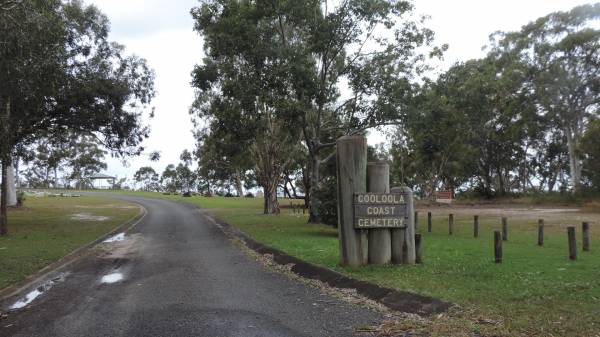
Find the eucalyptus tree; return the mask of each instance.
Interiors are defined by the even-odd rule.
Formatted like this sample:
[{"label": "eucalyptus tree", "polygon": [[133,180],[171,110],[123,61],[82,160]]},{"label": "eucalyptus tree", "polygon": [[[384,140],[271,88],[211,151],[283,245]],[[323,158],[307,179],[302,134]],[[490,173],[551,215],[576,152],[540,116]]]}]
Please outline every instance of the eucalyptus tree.
[{"label": "eucalyptus tree", "polygon": [[65,166],[69,168],[70,172],[66,178],[67,182],[76,181],[76,187],[81,188],[91,187],[91,182],[90,177],[97,173],[99,173],[107,168],[107,163],[103,160],[107,152],[101,148],[95,137],[88,135],[82,135],[73,138],[70,147],[70,156],[66,161]]},{"label": "eucalyptus tree", "polygon": [[153,191],[160,192],[160,186],[159,181],[160,181],[158,173],[150,166],[145,166],[138,169],[134,174],[134,182],[142,184],[144,191]]},{"label": "eucalyptus tree", "polygon": [[540,114],[547,115],[560,129],[565,138],[569,157],[569,173],[572,187],[575,192],[579,191],[582,178],[582,169],[581,140],[585,132],[589,119],[599,114],[600,98],[600,31],[597,27],[597,23],[600,18],[600,3],[577,6],[570,11],[552,13],[525,26],[519,32],[497,34],[493,52],[498,58],[517,59],[521,62],[526,62],[535,72],[531,82],[532,86],[531,90],[535,92],[540,109]]},{"label": "eucalyptus tree", "polygon": [[[278,0],[260,1],[211,0],[192,10],[196,23],[196,29],[204,38],[207,58],[196,68],[193,83],[200,93],[196,102],[198,106],[207,106],[211,100],[206,97],[206,92],[217,91],[222,96],[238,98],[233,107],[244,111],[241,119],[252,131],[252,122],[263,121],[258,110],[252,107],[266,102],[272,107],[280,107],[275,117],[286,122],[291,132],[299,131],[309,158],[310,183],[306,192],[310,198],[310,222],[319,222],[318,196],[311,192],[321,185],[321,166],[332,157],[336,138],[342,135],[362,132],[369,128],[400,121],[406,98],[410,96],[414,77],[423,67],[424,56],[419,48],[432,42],[433,33],[408,18],[413,8],[410,2],[390,0],[344,0],[332,5],[330,1],[315,0],[305,1]],[[213,98],[209,115],[213,116],[226,110],[216,108]],[[430,55],[439,55],[442,50],[434,47]]]},{"label": "eucalyptus tree", "polygon": [[166,192],[174,193],[183,186],[178,178],[176,168],[174,164],[168,164],[161,176],[160,181],[164,188]]},{"label": "eucalyptus tree", "polygon": [[[383,0],[344,0],[333,6],[330,1],[320,1],[320,10],[311,11],[310,34],[306,50],[312,60],[299,69],[296,92],[299,103],[299,119],[305,143],[309,152],[311,177],[310,190],[318,189],[321,183],[321,165],[329,161],[337,137],[344,134],[360,133],[367,129],[387,124],[399,124],[402,120],[412,93],[414,78],[427,68],[424,62],[427,56],[422,53],[433,42],[433,32],[410,18],[414,7],[410,1]],[[311,192],[309,222],[320,221],[318,212],[320,200]],[[446,47],[429,49],[429,56],[440,56]]]},{"label": "eucalyptus tree", "polygon": [[193,189],[196,183],[197,178],[195,173],[190,168],[191,164],[192,166],[193,157],[192,153],[185,148],[180,155],[180,163],[176,168],[177,179],[181,182],[181,190],[182,194],[187,192],[188,194]]},{"label": "eucalyptus tree", "polygon": [[591,121],[590,121],[584,137],[582,139],[582,149],[584,160],[584,166],[583,175],[588,184],[594,187],[595,191],[600,191],[600,120],[596,119]]},{"label": "eucalyptus tree", "polygon": [[[298,142],[298,130],[288,118],[295,108],[296,103],[292,94],[292,82],[290,76],[290,64],[284,55],[294,55],[303,41],[301,37],[303,30],[302,21],[310,4],[294,1],[254,2],[250,1],[205,1],[201,7],[191,10],[196,22],[195,29],[202,34],[207,57],[194,69],[193,84],[197,91],[197,96],[191,111],[196,120],[208,120],[209,131],[203,134],[204,150],[210,150],[214,156],[207,157],[208,153],[197,153],[204,161],[214,159],[213,165],[227,161],[229,170],[239,174],[247,162],[247,158],[251,155],[257,180],[264,190],[265,213],[278,213],[277,187],[292,153],[286,148]],[[279,34],[282,28],[289,34]],[[285,9],[285,14],[278,11]]]},{"label": "eucalyptus tree", "polygon": [[[108,149],[118,155],[137,154],[141,152],[140,143],[150,130],[142,122],[143,112],[154,96],[153,83],[154,75],[142,58],[123,55],[124,47],[107,40],[109,28],[108,19],[93,6],[85,6],[80,1],[42,0],[4,1],[0,10],[0,116],[0,157],[3,169],[3,197],[6,192],[6,168],[10,165],[16,149],[37,139],[42,134],[61,134],[68,130],[81,134],[86,133],[98,139]],[[6,198],[2,198],[0,209],[0,234],[6,234]]]}]

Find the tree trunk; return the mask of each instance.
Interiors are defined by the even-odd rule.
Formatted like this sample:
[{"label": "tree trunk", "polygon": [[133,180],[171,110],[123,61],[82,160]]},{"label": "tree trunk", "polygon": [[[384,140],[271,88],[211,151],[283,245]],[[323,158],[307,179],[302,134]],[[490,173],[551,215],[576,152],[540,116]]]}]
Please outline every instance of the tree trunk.
[{"label": "tree trunk", "polygon": [[20,184],[19,169],[19,160],[17,157],[14,161],[14,172],[15,186],[18,188],[20,188]]},{"label": "tree trunk", "polygon": [[1,168],[2,176],[2,180],[0,198],[0,236],[4,236],[8,234],[7,223],[8,225],[7,216],[8,189],[8,167],[10,164],[10,160],[8,160],[8,156],[4,156],[2,160],[2,170]]},{"label": "tree trunk", "polygon": [[298,199],[297,191],[296,188],[291,180],[288,177],[288,181],[292,190],[292,192],[293,198]]},{"label": "tree trunk", "polygon": [[310,206],[310,202],[311,190],[310,185],[310,177],[308,173],[308,168],[303,166],[302,171],[302,179],[304,191],[304,204],[305,208],[309,208]]},{"label": "tree trunk", "polygon": [[4,236],[8,234],[8,230],[7,225],[8,225],[7,214],[8,190],[8,168],[11,164],[10,155],[11,150],[10,145],[5,141],[9,139],[9,125],[11,106],[11,102],[10,97],[7,97],[5,104],[4,115],[0,121],[0,128],[2,144],[0,144],[0,159],[2,167],[1,172],[0,205],[0,236]]},{"label": "tree trunk", "polygon": [[567,138],[568,153],[569,157],[570,176],[571,184],[573,188],[573,192],[578,193],[581,189],[581,173],[582,169],[579,156],[577,152],[577,141],[571,131],[572,131],[570,127],[568,127],[565,133]]},{"label": "tree trunk", "polygon": [[235,172],[234,175],[236,192],[238,196],[239,197],[243,197],[244,195],[241,177],[241,173],[239,172]]},{"label": "tree trunk", "polygon": [[286,197],[290,199],[292,198],[291,194],[287,186],[287,182],[288,181],[284,182],[283,187],[284,193],[284,197]]},{"label": "tree trunk", "polygon": [[309,168],[310,168],[310,188],[307,193],[310,195],[309,202],[309,210],[310,208],[308,223],[320,223],[320,217],[318,209],[320,205],[320,201],[314,191],[316,189],[320,186],[320,160],[319,155],[315,154],[311,156]]},{"label": "tree trunk", "polygon": [[277,195],[277,181],[275,181],[263,186],[264,200],[264,214],[279,214],[280,210]]}]

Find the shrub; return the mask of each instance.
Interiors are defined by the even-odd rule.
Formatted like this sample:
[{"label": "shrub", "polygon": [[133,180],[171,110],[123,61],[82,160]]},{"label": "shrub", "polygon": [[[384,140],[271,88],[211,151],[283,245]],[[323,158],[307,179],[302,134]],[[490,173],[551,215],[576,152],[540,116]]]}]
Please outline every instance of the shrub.
[{"label": "shrub", "polygon": [[245,194],[245,198],[254,198],[255,196],[250,192],[249,192]]},{"label": "shrub", "polygon": [[22,207],[26,199],[26,195],[25,192],[21,191],[20,190],[17,194],[17,207]]},{"label": "shrub", "polygon": [[317,198],[320,202],[317,209],[321,218],[321,222],[334,227],[337,228],[338,219],[337,212],[337,180],[335,176],[327,176],[322,182],[321,186],[313,192]]}]

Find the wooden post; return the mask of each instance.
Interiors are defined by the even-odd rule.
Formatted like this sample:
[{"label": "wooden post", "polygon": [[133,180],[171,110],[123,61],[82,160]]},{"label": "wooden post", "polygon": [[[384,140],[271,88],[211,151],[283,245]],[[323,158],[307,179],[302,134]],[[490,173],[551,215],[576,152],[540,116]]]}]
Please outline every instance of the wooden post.
[{"label": "wooden post", "polygon": [[479,217],[478,215],[474,215],[474,237],[477,238],[478,238],[479,234]]},{"label": "wooden post", "polygon": [[507,219],[506,217],[502,217],[502,240],[504,241],[508,241],[508,226]]},{"label": "wooden post", "polygon": [[577,258],[576,238],[575,227],[573,226],[569,226],[567,230],[569,231],[567,232],[568,236],[569,254],[569,258],[572,260],[576,260]]},{"label": "wooden post", "polygon": [[589,252],[590,250],[590,246],[589,248],[590,242],[589,223],[587,222],[583,222],[582,225],[582,241],[583,251]]},{"label": "wooden post", "polygon": [[538,246],[543,246],[544,244],[544,219],[539,219],[538,222]]},{"label": "wooden post", "polygon": [[428,212],[428,232],[431,233],[432,231],[432,213],[430,212]]},{"label": "wooden post", "polygon": [[415,261],[417,264],[421,264],[422,262],[421,248],[422,246],[422,235],[420,234],[415,234],[415,252],[416,254]]},{"label": "wooden post", "polygon": [[406,193],[407,211],[408,218],[406,229],[392,229],[392,263],[401,263],[414,264],[416,260],[415,241],[414,214],[413,193],[411,189],[407,187],[395,187],[391,189],[391,193]]},{"label": "wooden post", "polygon": [[449,228],[449,235],[453,235],[454,231],[454,218],[453,214],[449,214],[448,222]]},{"label": "wooden post", "polygon": [[414,211],[414,220],[415,232],[418,231],[418,211]]},{"label": "wooden post", "polygon": [[[369,263],[376,264],[381,264],[390,263],[392,255],[391,240],[391,230],[383,228],[369,229],[368,249],[369,247]],[[371,162],[367,164],[367,191],[374,193],[389,193],[389,165],[384,162]]]},{"label": "wooden post", "polygon": [[340,248],[340,261],[342,265],[356,267],[366,264],[368,261],[368,249],[367,230],[354,229],[354,193],[366,193],[367,163],[367,141],[365,136],[360,135],[340,137],[337,141],[337,166],[338,188],[338,233]]},{"label": "wooden post", "polygon": [[494,231],[494,247],[495,263],[502,263],[502,236],[500,231]]}]

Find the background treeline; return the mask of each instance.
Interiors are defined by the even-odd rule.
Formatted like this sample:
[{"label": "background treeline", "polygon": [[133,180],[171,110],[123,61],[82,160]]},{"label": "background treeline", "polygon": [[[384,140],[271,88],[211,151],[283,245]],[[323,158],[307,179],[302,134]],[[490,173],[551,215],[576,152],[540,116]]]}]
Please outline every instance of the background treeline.
[{"label": "background treeline", "polygon": [[[206,56],[192,73],[192,84],[197,93],[190,112],[198,145],[194,151],[183,151],[178,165],[170,165],[160,174],[151,167],[142,167],[134,176],[137,188],[156,191],[216,193],[243,196],[248,189],[261,188],[264,192],[264,213],[278,213],[278,195],[303,198],[310,209],[310,222],[335,222],[336,189],[335,140],[341,136],[367,132],[377,126],[387,133],[390,143],[369,149],[370,160],[389,160],[392,166],[391,184],[408,184],[423,198],[432,197],[434,190],[445,189],[476,197],[492,197],[518,193],[557,191],[582,193],[600,190],[600,73],[599,30],[600,4],[580,6],[570,11],[554,13],[530,23],[517,32],[492,34],[485,58],[459,62],[433,77],[429,59],[441,57],[447,46],[432,46],[433,34],[413,13],[412,2],[383,0],[345,0],[334,5],[322,0],[302,1],[282,0],[260,1],[207,0],[192,10],[196,31],[202,36]],[[70,180],[102,168],[102,160],[77,163],[75,151],[93,153],[101,160],[102,150],[87,146],[83,137],[64,154],[64,176]],[[37,168],[29,175],[43,184],[58,173],[41,139],[35,145]]]},{"label": "background treeline", "polygon": [[598,114],[600,99],[600,32],[596,29],[600,12],[600,4],[574,8],[571,12],[551,14],[525,26],[518,32],[493,34],[486,58],[457,63],[435,81],[428,81],[419,87],[411,111],[407,114],[403,124],[395,130],[390,156],[394,159],[395,178],[417,188],[426,197],[439,188],[474,192],[478,196],[497,196],[518,192],[571,191],[580,192],[586,189],[600,190]]},{"label": "background treeline", "polygon": [[373,0],[347,0],[334,7],[323,1],[280,1],[262,2],[240,1],[208,1],[192,11],[198,32],[204,37],[206,57],[194,71],[192,84],[197,90],[197,98],[192,108],[198,146],[195,152],[199,165],[199,174],[207,181],[230,182],[240,194],[245,181],[254,181],[265,190],[265,213],[277,213],[277,186],[293,186],[304,195],[313,221],[328,217],[335,220],[335,140],[342,135],[361,133],[370,128],[384,126],[392,144],[371,149],[372,160],[389,160],[392,164],[392,183],[409,185],[422,197],[430,197],[436,189],[446,189],[488,197],[527,192],[565,191],[580,192],[600,189],[600,158],[598,110],[600,97],[599,52],[600,31],[596,29],[600,14],[600,4],[580,6],[568,12],[552,13],[525,26],[518,32],[496,33],[491,36],[486,57],[457,63],[431,80],[427,59],[441,55],[446,47],[432,47],[433,33],[411,18],[412,4],[408,2]]}]

